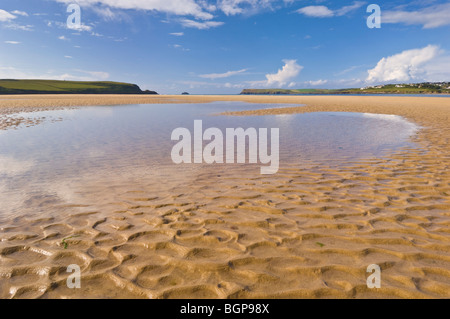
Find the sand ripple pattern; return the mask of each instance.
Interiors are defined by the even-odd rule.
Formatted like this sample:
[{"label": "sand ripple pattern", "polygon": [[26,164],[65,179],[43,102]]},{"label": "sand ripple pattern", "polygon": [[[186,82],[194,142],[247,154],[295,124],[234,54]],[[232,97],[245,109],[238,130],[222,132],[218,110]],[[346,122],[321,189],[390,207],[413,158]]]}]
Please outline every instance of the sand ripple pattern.
[{"label": "sand ripple pattern", "polygon": [[[38,218],[20,217],[2,226],[0,250],[0,297],[5,298],[93,298],[97,297],[168,298],[366,298],[450,297],[450,202],[449,163],[441,161],[441,170],[430,170],[437,160],[424,151],[410,150],[386,160],[371,160],[337,168],[332,165],[312,165],[302,168],[285,168],[274,177],[246,175],[244,171],[215,175],[211,172],[200,175],[189,187],[181,187],[164,194],[147,193],[143,191],[126,191],[119,196],[120,200],[96,212],[89,207],[65,207],[65,217]],[[366,288],[366,267],[371,264],[379,264],[382,269],[382,289],[376,291]],[[66,267],[71,264],[81,265],[82,273],[82,289],[71,290],[66,287]],[[62,239],[74,235],[78,236],[67,240],[68,248],[64,249]]]},{"label": "sand ripple pattern", "polygon": [[[419,122],[412,111],[412,118],[426,127],[418,138],[421,149],[406,149],[389,157],[342,164],[332,163],[305,163],[301,166],[286,166],[275,176],[259,176],[247,167],[222,170],[206,170],[184,185],[162,190],[135,188],[131,184],[115,188],[115,201],[99,206],[93,197],[90,204],[49,206],[47,218],[31,214],[0,222],[0,298],[364,298],[450,298],[450,165],[448,112],[430,122]],[[366,287],[366,267],[371,264],[379,264],[382,270],[382,289],[371,290]],[[77,263],[82,269],[82,288],[71,290],[66,287],[66,267]],[[65,250],[61,239],[77,236],[67,240],[68,246]]]}]

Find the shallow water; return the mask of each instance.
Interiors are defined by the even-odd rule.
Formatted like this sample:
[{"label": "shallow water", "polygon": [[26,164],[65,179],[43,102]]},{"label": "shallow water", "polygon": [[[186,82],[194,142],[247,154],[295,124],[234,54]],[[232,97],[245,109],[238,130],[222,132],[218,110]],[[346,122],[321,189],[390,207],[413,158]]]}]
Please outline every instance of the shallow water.
[{"label": "shallow water", "polygon": [[[279,107],[287,105],[267,105],[230,102],[218,102],[209,104],[130,105],[109,107],[88,107],[66,110],[39,112],[14,115],[50,119],[50,121],[40,121],[38,125],[0,132],[0,218],[21,213],[25,208],[39,211],[51,205],[65,203],[80,203],[79,194],[89,189],[92,183],[102,181],[110,194],[114,183],[125,180],[161,188],[175,178],[180,181],[195,177],[202,169],[202,165],[175,165],[170,158],[172,147],[177,143],[170,140],[173,129],[184,127],[193,132],[194,120],[203,120],[203,128],[216,127],[225,132],[225,128],[280,128],[280,166],[308,161],[315,162],[331,161],[341,162],[385,156],[401,148],[414,146],[410,139],[418,130],[417,126],[398,116],[354,113],[312,113],[304,114],[236,117],[232,116],[217,116],[220,112]],[[259,169],[249,166],[255,176],[259,175]]]},{"label": "shallow water", "polygon": [[[0,298],[249,298],[400,298],[449,297],[449,259],[444,247],[448,240],[448,164],[444,153],[412,143],[410,137],[416,133],[418,127],[397,116],[345,113],[315,113],[284,116],[232,117],[212,115],[227,110],[241,110],[275,106],[237,103],[217,103],[198,105],[160,105],[82,108],[57,112],[26,113],[15,116],[39,118],[39,121],[26,121],[15,131],[12,126],[0,133]],[[205,127],[279,127],[281,135],[281,169],[276,175],[259,175],[259,165],[173,165],[169,155],[174,142],[169,140],[173,129],[182,126],[192,129],[194,119],[202,119]],[[366,269],[369,264],[383,265],[383,290],[366,289]],[[68,265],[80,265],[82,289],[68,289]],[[444,130],[439,142],[445,145]]]}]

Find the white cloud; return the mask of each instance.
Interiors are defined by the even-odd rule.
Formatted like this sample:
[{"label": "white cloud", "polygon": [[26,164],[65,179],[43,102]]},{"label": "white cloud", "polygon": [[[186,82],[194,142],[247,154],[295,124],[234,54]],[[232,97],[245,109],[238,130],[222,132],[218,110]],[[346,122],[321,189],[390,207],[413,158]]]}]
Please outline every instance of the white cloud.
[{"label": "white cloud", "polygon": [[91,32],[93,29],[93,27],[88,25],[82,24],[69,28],[67,24],[59,21],[47,21],[47,25],[48,27],[52,27],[54,25],[59,28],[64,29],[72,30],[81,32],[83,31],[87,32]]},{"label": "white cloud", "polygon": [[108,21],[115,20],[115,21],[124,20],[122,19],[128,20],[129,18],[127,14],[118,10],[111,10],[111,8],[103,6],[99,7],[94,7],[92,8],[94,12],[95,12],[104,19]]},{"label": "white cloud", "polygon": [[67,55],[65,56],[64,57],[68,59],[72,59],[74,57]]},{"label": "white cloud", "polygon": [[12,67],[5,67],[0,65],[0,79],[22,79],[29,78],[26,73],[23,72]]},{"label": "white cloud", "polygon": [[340,9],[336,10],[335,13],[338,16],[343,16],[362,7],[365,3],[366,2],[359,1],[355,1],[353,5],[345,6]]},{"label": "white cloud", "polygon": [[308,81],[305,83],[311,86],[319,86],[324,85],[328,83],[328,80],[324,80],[320,79],[322,80],[310,81]]},{"label": "white cloud", "polygon": [[225,89],[226,88],[241,89],[245,87],[245,85],[241,83],[233,83],[235,84],[231,83],[228,82],[224,84]]},{"label": "white cloud", "polygon": [[303,66],[298,65],[296,60],[282,60],[285,64],[282,69],[278,70],[278,72],[274,74],[267,74],[266,77],[267,80],[266,83],[267,86],[274,85],[285,86],[289,82],[299,75],[303,68]]},{"label": "white cloud", "polygon": [[179,21],[184,27],[195,28],[200,30],[204,30],[216,27],[218,27],[224,24],[223,22],[215,21],[203,21],[201,22],[188,19],[183,19]]},{"label": "white cloud", "polygon": [[403,23],[407,25],[422,25],[424,29],[436,28],[443,26],[450,25],[450,3],[444,4],[436,5],[419,10],[415,11],[403,11],[399,10],[395,11],[390,11],[382,12],[382,23]]},{"label": "white cloud", "polygon": [[[77,3],[81,6],[93,7],[97,5],[101,5],[117,9],[131,9],[138,10],[155,11],[182,16],[193,16],[198,19],[209,20],[213,18],[212,14],[204,10],[200,1],[200,4],[193,0],[78,0]],[[73,0],[55,0],[55,1],[68,4],[73,2]],[[211,7],[207,7],[207,9],[211,9]]]},{"label": "white cloud", "polygon": [[109,74],[105,72],[99,72],[87,71],[77,70],[75,71],[79,73],[83,73],[86,75],[82,75],[78,74],[78,75],[68,73],[60,74],[61,75],[48,74],[39,76],[39,79],[50,79],[57,80],[78,81],[100,81],[105,80],[109,78]]},{"label": "white cloud", "polygon": [[91,32],[93,28],[90,26],[83,24],[78,25],[80,26],[76,26],[69,28],[68,26],[67,28],[72,30],[81,31]]},{"label": "white cloud", "polygon": [[10,13],[4,10],[0,9],[0,22],[7,22],[4,26],[5,28],[13,30],[30,31],[34,31],[32,30],[33,26],[31,25],[23,25],[11,22],[18,17],[17,16],[17,15],[21,15],[23,16],[27,15],[26,13],[21,11],[17,11],[17,10]]},{"label": "white cloud", "polygon": [[[104,17],[109,18],[113,18],[118,14],[110,9],[123,10],[136,10],[155,11],[185,17],[191,16],[198,20],[212,20],[214,17],[213,13],[219,10],[227,15],[248,14],[255,13],[262,10],[278,8],[280,3],[287,4],[292,4],[296,0],[76,0],[77,3],[84,7],[89,7]],[[75,2],[73,0],[52,0],[54,1],[67,4]],[[276,2],[276,6],[272,5]]]},{"label": "white cloud", "polygon": [[184,51],[190,51],[190,49],[186,48],[179,44],[175,44],[171,46],[174,47],[176,49],[178,49]]},{"label": "white cloud", "polygon": [[170,35],[177,36],[179,37],[184,36],[184,33],[182,32],[179,32],[175,33],[170,33]]},{"label": "white cloud", "polygon": [[65,41],[68,40],[65,36],[59,36],[58,39],[61,40]]},{"label": "white cloud", "polygon": [[4,43],[8,44],[12,44],[17,45],[15,44],[19,44],[22,42],[14,41],[4,41]]},{"label": "white cloud", "polygon": [[[443,53],[438,46],[433,45],[429,45],[423,48],[408,50],[402,52],[391,56],[382,58],[378,63],[375,68],[368,70],[367,82],[380,82],[397,81],[404,82],[412,80],[418,80],[431,77],[435,74],[437,61],[436,58]],[[449,69],[446,73],[450,73]]]},{"label": "white cloud", "polygon": [[8,22],[12,20],[17,18],[17,17],[8,12],[4,10],[0,9],[0,22]]},{"label": "white cloud", "polygon": [[351,5],[342,7],[342,8],[333,11],[327,7],[322,5],[318,6],[308,6],[297,10],[296,12],[311,17],[317,17],[322,18],[338,16],[343,16],[362,7],[366,2],[356,1]]},{"label": "white cloud", "polygon": [[110,76],[110,74],[108,72],[96,71],[76,70],[75,71],[89,75],[91,79],[96,80],[107,80]]},{"label": "white cloud", "polygon": [[[230,15],[245,14],[255,12],[262,9],[266,9],[271,8],[272,2],[276,2],[276,0],[220,0],[218,2],[218,6],[226,15]],[[288,1],[283,1],[286,2]]]},{"label": "white cloud", "polygon": [[0,78],[7,79],[38,79],[61,80],[86,81],[95,81],[106,80],[110,77],[110,73],[99,71],[93,71],[81,70],[77,69],[70,73],[56,74],[52,72],[48,72],[43,74],[37,74],[23,71],[19,69],[12,67],[6,67],[0,66]]},{"label": "white cloud", "polygon": [[27,13],[23,11],[15,10],[11,12],[12,14],[24,16],[29,16],[28,13]]},{"label": "white cloud", "polygon": [[33,31],[33,26],[31,25],[22,25],[14,23],[9,23],[11,24],[7,24],[5,27],[12,30],[30,31]]},{"label": "white cloud", "polygon": [[296,11],[296,12],[312,17],[330,17],[334,16],[334,12],[329,9],[325,6],[307,6]]},{"label": "white cloud", "polygon": [[215,80],[213,79],[227,78],[236,75],[241,74],[247,71],[247,69],[241,69],[243,70],[233,71],[229,71],[225,73],[219,73],[207,74],[199,75],[199,77],[204,78]]}]

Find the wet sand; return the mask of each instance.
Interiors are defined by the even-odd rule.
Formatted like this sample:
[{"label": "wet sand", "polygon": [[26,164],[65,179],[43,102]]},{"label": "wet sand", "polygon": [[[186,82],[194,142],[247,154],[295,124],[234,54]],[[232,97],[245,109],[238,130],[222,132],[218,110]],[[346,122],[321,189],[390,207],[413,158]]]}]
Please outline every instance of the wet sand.
[{"label": "wet sand", "polygon": [[[106,176],[92,176],[91,187],[115,194],[113,202],[108,196],[92,198],[90,203],[46,203],[44,198],[35,199],[35,210],[10,220],[0,219],[0,298],[351,298],[450,298],[450,98],[433,97],[265,96],[14,96],[0,98],[0,114],[75,106],[162,103],[196,103],[220,101],[303,104],[307,106],[233,113],[227,115],[256,115],[330,111],[335,112],[359,112],[400,115],[422,126],[422,130],[413,139],[420,147],[401,150],[384,158],[369,158],[345,164],[305,162],[301,167],[285,165],[273,176],[259,176],[245,166],[233,168],[216,166],[192,171],[185,175],[173,176],[165,184],[143,183],[130,179],[108,181]],[[71,264],[80,264],[82,272],[82,288],[73,290],[66,288],[66,267]],[[382,269],[382,289],[368,289],[366,268],[377,263]],[[0,129],[14,127],[0,116]],[[62,239],[77,236],[67,240],[68,248],[64,249]],[[86,200],[91,190],[87,188],[84,195]],[[35,214],[44,208],[46,214]]]}]

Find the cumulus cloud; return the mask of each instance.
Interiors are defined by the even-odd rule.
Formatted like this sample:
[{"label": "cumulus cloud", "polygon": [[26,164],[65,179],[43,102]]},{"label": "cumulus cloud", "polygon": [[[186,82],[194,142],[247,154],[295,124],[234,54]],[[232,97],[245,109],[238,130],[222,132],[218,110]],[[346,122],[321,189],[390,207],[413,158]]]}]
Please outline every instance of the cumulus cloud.
[{"label": "cumulus cloud", "polygon": [[241,69],[243,70],[233,71],[229,71],[225,73],[219,73],[207,74],[199,75],[199,77],[215,80],[213,79],[227,78],[236,75],[244,73],[248,70],[246,69]]},{"label": "cumulus cloud", "polygon": [[8,22],[12,20],[17,18],[16,16],[4,10],[0,9],[0,22]]},{"label": "cumulus cloud", "polygon": [[273,85],[285,86],[287,84],[297,77],[303,69],[303,66],[298,65],[296,60],[286,60],[288,59],[282,61],[286,64],[282,68],[278,70],[278,72],[274,74],[267,74],[266,77],[267,80],[266,83],[268,86]]},{"label": "cumulus cloud", "polygon": [[433,76],[429,71],[428,63],[430,62],[442,53],[437,45],[429,45],[423,48],[408,50],[402,52],[391,56],[382,58],[378,63],[375,68],[368,70],[368,76],[366,80],[368,82],[408,81],[410,80],[421,79],[427,76]]},{"label": "cumulus cloud", "polygon": [[366,2],[356,1],[352,5],[346,6],[336,10],[332,10],[327,7],[322,5],[318,6],[309,6],[298,9],[296,12],[310,17],[317,17],[322,18],[338,16],[343,16],[362,7]]},{"label": "cumulus cloud", "polygon": [[450,3],[433,6],[414,11],[403,11],[405,10],[387,11],[382,13],[382,23],[402,23],[408,25],[422,25],[424,29],[436,28],[443,26],[450,25]]},{"label": "cumulus cloud", "polygon": [[325,6],[308,6],[297,10],[297,12],[311,17],[330,17],[334,16],[334,12],[327,7]]}]

